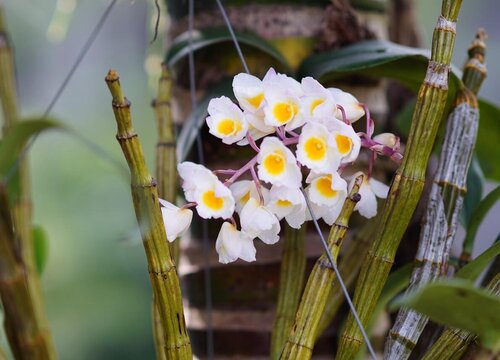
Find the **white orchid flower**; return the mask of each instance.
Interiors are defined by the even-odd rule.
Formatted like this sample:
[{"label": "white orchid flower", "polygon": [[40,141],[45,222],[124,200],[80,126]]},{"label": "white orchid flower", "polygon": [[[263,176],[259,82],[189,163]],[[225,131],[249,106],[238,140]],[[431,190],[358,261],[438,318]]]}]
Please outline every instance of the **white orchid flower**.
[{"label": "white orchid flower", "polygon": [[[265,124],[264,119],[264,112],[260,113],[254,113],[256,114],[249,113],[245,113],[245,117],[247,121],[248,125],[248,131],[253,140],[257,140],[275,132],[275,128],[271,126]],[[239,146],[248,145],[248,141],[246,137],[237,143]]]},{"label": "white orchid flower", "polygon": [[303,106],[301,108],[302,114],[306,119],[323,118],[328,118],[335,117],[337,113],[337,106],[334,100],[332,93],[321,85],[319,82],[311,77],[307,77],[302,79],[301,85],[305,95],[302,102]]},{"label": "white orchid flower", "polygon": [[320,175],[313,178],[308,178],[310,185],[306,188],[314,214],[318,219],[322,218],[327,224],[332,225],[340,213],[343,203],[347,196],[347,184],[345,180],[341,178],[337,171],[329,175]]},{"label": "white orchid flower", "polygon": [[232,144],[237,142],[244,138],[248,129],[248,125],[243,113],[237,105],[232,102],[229,98],[223,96],[221,97],[212,99],[208,106],[208,113],[209,115],[206,120],[209,127],[209,132],[215,136],[221,139],[224,144]]},{"label": "white orchid flower", "polygon": [[232,83],[233,91],[236,98],[238,102],[242,109],[249,112],[254,113],[258,111],[262,107],[264,99],[264,87],[262,81],[256,77],[252,75],[245,73],[240,73],[235,76]]},{"label": "white orchid flower", "polygon": [[279,186],[273,186],[270,191],[269,196],[269,201],[267,202],[267,206],[278,218],[280,220],[284,218],[292,228],[299,229],[306,220],[306,208],[307,208],[304,196],[300,190],[296,189]]},{"label": "white orchid flower", "polygon": [[[358,211],[361,215],[367,218],[373,218],[377,213],[377,202],[376,197],[383,198],[385,199],[387,196],[389,191],[389,187],[381,182],[371,177],[369,180],[365,174],[362,183],[359,190],[359,194],[361,195],[361,199],[356,205],[354,209]],[[357,176],[364,173],[358,172],[351,177],[351,181],[349,185],[349,189],[351,189]]]},{"label": "white orchid flower", "polygon": [[258,199],[250,198],[242,210],[240,216],[240,220],[243,234],[246,234],[252,238],[257,237],[267,244],[275,244],[279,239],[280,224],[278,218],[274,215],[272,211],[262,204]]},{"label": "white orchid flower", "polygon": [[292,152],[276,137],[266,137],[263,141],[261,145],[257,160],[258,164],[258,174],[260,179],[274,185],[280,185],[295,188],[299,188],[301,185],[302,174],[295,158]]},{"label": "white orchid flower", "polygon": [[[235,200],[235,206],[237,214],[241,214],[241,211],[247,202],[250,198],[259,199],[259,194],[255,182],[250,180],[240,180],[242,181],[237,181],[230,186],[231,191]],[[262,186],[260,190],[264,198],[264,202],[266,203],[269,196],[269,190]]]},{"label": "white orchid flower", "polygon": [[[332,94],[335,101],[338,105],[342,106],[345,112],[347,120],[352,123],[358,120],[365,115],[365,111],[363,107],[353,95],[349,93],[343,91],[337,88],[329,88],[330,93]],[[339,109],[336,115],[337,119],[342,120],[342,113]]]},{"label": "white orchid flower", "polygon": [[253,239],[247,236],[237,229],[234,225],[229,222],[224,222],[221,228],[216,241],[216,250],[219,255],[219,262],[225,264],[236,261],[239,258],[248,262],[255,261],[256,250],[253,243]]},{"label": "white orchid flower", "polygon": [[192,210],[180,208],[169,202],[163,199],[159,199],[160,204],[162,205],[161,210],[162,215],[168,241],[173,242],[177,238],[182,236],[188,229],[191,223],[193,214]]},{"label": "white orchid flower", "polygon": [[195,201],[194,195],[194,191],[197,189],[198,179],[203,179],[211,181],[217,181],[218,179],[213,173],[212,171],[201,165],[186,161],[178,164],[177,168],[179,175],[183,181],[182,186],[187,201],[191,202]]},{"label": "white orchid flower", "polygon": [[361,140],[354,130],[352,126],[345,123],[341,121],[336,121],[331,123],[330,127],[332,136],[335,142],[337,151],[341,158],[341,163],[349,163],[355,161],[358,157],[361,146]]},{"label": "white orchid flower", "polygon": [[337,145],[332,135],[325,126],[319,123],[310,122],[303,127],[298,141],[296,154],[297,158],[300,163],[317,172],[329,173],[337,170],[340,164],[341,158],[337,151]]}]

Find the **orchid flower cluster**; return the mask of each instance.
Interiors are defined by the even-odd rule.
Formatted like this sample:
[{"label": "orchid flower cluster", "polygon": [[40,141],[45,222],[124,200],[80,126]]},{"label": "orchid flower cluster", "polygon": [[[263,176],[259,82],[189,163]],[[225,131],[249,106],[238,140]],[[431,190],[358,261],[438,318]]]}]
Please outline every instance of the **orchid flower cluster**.
[{"label": "orchid flower cluster", "polygon": [[[173,241],[187,230],[191,222],[193,214],[189,207],[195,207],[199,216],[206,219],[219,218],[225,220],[220,230],[216,243],[220,263],[228,263],[237,260],[254,261],[256,253],[254,239],[258,238],[266,244],[274,244],[279,240],[280,222],[283,218],[290,227],[298,229],[307,221],[312,219],[308,209],[304,193],[308,196],[314,216],[332,226],[339,214],[351,184],[341,177],[343,170],[357,159],[361,146],[371,150],[370,165],[360,189],[361,199],[354,209],[367,218],[375,216],[377,211],[376,197],[385,198],[389,187],[371,177],[372,166],[377,154],[388,156],[396,161],[400,161],[399,140],[395,135],[387,133],[378,135],[372,138],[374,125],[367,108],[352,95],[336,88],[325,88],[317,81],[310,77],[303,78],[301,82],[270,69],[262,80],[254,76],[243,73],[235,75],[232,86],[238,105],[225,96],[212,99],[209,104],[206,122],[211,134],[221,139],[223,143],[251,147],[257,154],[238,170],[227,169],[212,171],[201,165],[190,162],[179,163],[178,169],[187,204],[180,208],[163,200],[161,202],[168,240]],[[351,124],[366,115],[367,120],[366,133],[356,133]],[[305,181],[307,185],[302,193],[303,175],[308,170]],[[251,180],[240,179],[245,174],[249,174]],[[239,218],[239,229],[234,216],[235,211]],[[222,182],[218,176],[225,177]]]}]

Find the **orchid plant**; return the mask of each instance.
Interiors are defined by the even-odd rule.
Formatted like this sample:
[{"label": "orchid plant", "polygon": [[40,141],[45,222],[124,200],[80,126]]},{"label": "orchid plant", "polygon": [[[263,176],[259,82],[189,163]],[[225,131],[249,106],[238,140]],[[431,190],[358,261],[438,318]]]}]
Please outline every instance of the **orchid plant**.
[{"label": "orchid plant", "polygon": [[[274,244],[279,240],[280,222],[283,218],[290,227],[298,229],[307,221],[312,220],[312,215],[308,210],[305,195],[309,198],[312,212],[316,218],[332,226],[339,213],[353,181],[359,174],[344,177],[346,170],[358,157],[361,148],[367,148],[370,152],[369,163],[366,175],[359,191],[361,198],[355,208],[363,217],[370,218],[377,214],[377,197],[386,198],[389,187],[372,177],[372,171],[377,155],[384,155],[399,163],[401,159],[399,138],[393,134],[387,133],[374,136],[374,122],[367,107],[359,102],[353,95],[336,88],[325,88],[317,80],[307,76],[300,82],[271,68],[262,80],[246,73],[237,74],[233,80],[233,91],[239,105],[224,96],[210,100],[206,121],[210,133],[230,145],[249,146],[256,152],[255,156],[239,169],[221,169],[212,171],[201,165],[190,162],[179,163],[178,170],[187,203],[180,208],[164,200],[161,201],[168,241],[172,241],[186,232],[190,225],[193,214],[190,208],[195,207],[199,216],[205,219],[225,219],[215,244],[220,263],[229,263],[239,259],[246,261],[255,261],[256,250],[253,241],[258,238],[267,244]],[[356,133],[351,124],[366,116],[366,131]],[[308,171],[305,190],[301,192],[304,180],[303,173]],[[242,179],[248,172],[252,180]],[[236,222],[234,213],[238,214],[240,225]]]}]

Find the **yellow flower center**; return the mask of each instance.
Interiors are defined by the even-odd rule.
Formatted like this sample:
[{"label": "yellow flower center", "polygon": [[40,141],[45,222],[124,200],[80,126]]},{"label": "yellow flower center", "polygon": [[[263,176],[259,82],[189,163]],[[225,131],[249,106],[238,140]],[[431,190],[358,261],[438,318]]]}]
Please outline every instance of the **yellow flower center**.
[{"label": "yellow flower center", "polygon": [[240,202],[241,200],[242,204],[246,204],[247,202],[250,198],[250,191],[248,191],[242,198],[241,196]]},{"label": "yellow flower center", "polygon": [[210,190],[205,192],[202,196],[202,200],[205,206],[206,206],[212,210],[219,210],[223,208],[224,203],[224,199],[221,197],[217,197],[214,192],[213,190]]},{"label": "yellow flower center", "polygon": [[259,107],[261,103],[264,98],[264,93],[261,93],[253,97],[245,99],[255,108],[257,108]]},{"label": "yellow flower center", "polygon": [[276,151],[268,155],[264,158],[263,165],[266,170],[272,175],[279,175],[284,172],[285,168],[285,156],[279,152]]},{"label": "yellow flower center", "polygon": [[241,130],[242,126],[241,125],[238,121],[231,119],[223,119],[218,123],[217,128],[218,132],[226,136],[232,135],[232,134],[236,133]]},{"label": "yellow flower center", "polygon": [[288,103],[278,103],[274,106],[273,110],[273,114],[279,123],[285,123],[291,119],[298,111],[298,108],[296,104],[290,102]]},{"label": "yellow flower center", "polygon": [[315,108],[323,103],[324,103],[324,99],[315,99],[311,104],[310,109],[310,113],[312,114]]},{"label": "yellow flower center", "polygon": [[344,135],[338,134],[335,136],[337,147],[340,153],[344,155],[350,152],[352,147],[352,140],[348,137]]},{"label": "yellow flower center", "polygon": [[315,137],[309,137],[311,138],[307,139],[304,145],[304,149],[306,154],[309,159],[316,161],[323,159],[326,153],[327,147],[326,143],[323,138]]},{"label": "yellow flower center", "polygon": [[290,201],[286,200],[281,200],[281,199],[277,201],[277,204],[278,206],[287,207],[293,204]]},{"label": "yellow flower center", "polygon": [[329,198],[335,197],[337,193],[337,191],[336,191],[331,188],[332,184],[331,180],[331,176],[325,176],[327,177],[322,177],[316,181],[316,187],[319,193],[323,196]]}]

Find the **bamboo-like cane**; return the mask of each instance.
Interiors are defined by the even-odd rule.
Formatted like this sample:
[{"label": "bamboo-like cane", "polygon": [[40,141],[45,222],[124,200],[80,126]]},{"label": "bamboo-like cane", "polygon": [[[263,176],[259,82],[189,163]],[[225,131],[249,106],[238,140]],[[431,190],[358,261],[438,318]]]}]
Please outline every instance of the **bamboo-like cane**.
[{"label": "bamboo-like cane", "polygon": [[[418,94],[409,137],[402,163],[392,182],[387,200],[380,216],[374,239],[362,267],[355,290],[354,303],[363,325],[368,324],[393,263],[396,251],[418,202],[423,189],[426,168],[444,109],[448,92],[448,77],[456,30],[456,21],[462,0],[443,0],[441,12],[437,25],[434,31],[431,58],[428,65],[426,76]],[[339,344],[336,358],[340,360],[353,359],[362,345],[362,335],[353,317],[350,313]]]},{"label": "bamboo-like cane", "polygon": [[15,359],[55,359],[56,355],[50,337],[50,333],[45,322],[40,319],[35,304],[32,299],[28,280],[24,265],[15,245],[15,235],[13,231],[14,227],[5,186],[1,185],[0,190],[0,293],[5,315],[5,325],[7,337]]},{"label": "bamboo-like cane", "polygon": [[[43,329],[43,335],[40,340],[48,343],[44,345],[51,359],[56,357],[55,351],[48,325],[39,275],[36,267],[34,249],[32,227],[32,211],[30,178],[28,161],[25,157],[21,162],[17,172],[10,181],[18,183],[18,191],[15,198],[11,199],[11,208],[16,235],[16,251],[19,251],[26,276],[25,280],[28,287],[34,312],[32,318],[23,318],[28,322],[25,326],[32,326],[36,329]],[[17,86],[16,86],[14,56],[3,15],[3,9],[0,5],[0,99],[3,116],[3,134],[7,135],[12,127],[18,122]],[[10,340],[16,343],[11,343],[11,347],[15,347],[22,340],[14,341],[13,337],[25,335],[17,334],[17,330],[14,328],[9,330],[11,334]],[[25,352],[24,348],[12,350],[20,356]]]},{"label": "bamboo-like cane", "polygon": [[[341,258],[339,262],[339,271],[343,279],[346,286],[350,291],[353,287],[364,258],[370,245],[370,235],[373,233],[376,223],[375,219],[370,219],[354,236],[351,244]],[[317,333],[316,340],[330,324],[345,299],[344,295],[338,282],[335,282],[325,307],[324,313],[320,320]]]},{"label": "bamboo-like cane", "polygon": [[[451,359],[456,360],[461,359],[468,347],[477,337],[477,336],[465,330],[450,328],[444,331],[438,339],[422,358],[422,360],[436,360]],[[500,296],[500,274],[497,274],[489,283],[487,289],[497,296]]]},{"label": "bamboo-like cane", "polygon": [[[296,314],[295,321],[292,327],[282,353],[279,359],[310,359],[311,357],[319,323],[330,294],[333,288],[333,283],[336,277],[333,269],[325,253],[323,253],[317,261],[309,277]],[[349,219],[357,202],[359,201],[361,197],[358,192],[360,186],[363,180],[363,175],[359,175],[355,180],[354,185],[344,203],[341,211],[337,219],[331,229],[327,242],[334,261],[336,261],[344,238],[348,228]]]},{"label": "bamboo-like cane", "polygon": [[[166,64],[162,64],[162,72],[159,79],[157,97],[153,102],[156,118],[158,137],[156,152],[156,174],[158,185],[158,193],[159,197],[175,204],[176,200],[177,180],[176,163],[176,142],[174,128],[174,124],[171,109],[172,85],[172,79]],[[153,298],[153,331],[155,342],[157,360],[165,359],[165,355],[163,350],[164,344],[164,336],[159,313]],[[169,248],[172,259],[177,267],[179,263],[180,247],[178,239],[173,242],[169,243]]]},{"label": "bamboo-like cane", "polygon": [[191,347],[185,323],[179,279],[175,265],[171,258],[167,241],[159,204],[155,180],[151,177],[146,165],[142,148],[137,134],[132,127],[130,108],[130,103],[124,96],[121,89],[118,74],[111,69],[105,79],[113,99],[113,109],[117,125],[117,138],[128,164],[131,174],[131,186],[133,202],[138,223],[140,227],[145,251],[148,263],[148,269],[155,299],[159,312],[165,340],[165,353],[166,359],[192,359]]},{"label": "bamboo-like cane", "polygon": [[271,359],[278,359],[290,330],[290,328],[293,323],[300,299],[303,288],[304,276],[306,261],[304,246],[304,239],[306,235],[306,224],[305,222],[299,230],[287,227],[281,263],[280,274],[280,283],[274,323],[271,341]]},{"label": "bamboo-like cane", "polygon": [[[463,203],[463,196],[466,190],[466,182],[467,174],[471,161],[477,134],[479,117],[477,100],[473,92],[466,87],[470,85],[478,90],[480,84],[485,77],[486,71],[483,58],[480,59],[481,73],[477,76],[470,76],[470,71],[466,70],[464,74],[465,87],[458,92],[453,110],[449,116],[444,140],[437,170],[431,190],[423,221],[419,244],[415,260],[416,264],[413,270],[410,284],[406,291],[408,293],[425,284],[445,275],[451,246],[458,226],[458,219]],[[428,321],[427,317],[410,308],[401,308],[391,330],[385,347],[384,358],[389,359],[399,359],[403,360],[409,357]],[[469,64],[477,60],[473,55],[477,51],[470,51]],[[481,49],[484,50],[484,42],[481,41]],[[476,72],[480,69],[476,67],[472,71]]]}]

